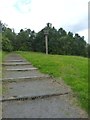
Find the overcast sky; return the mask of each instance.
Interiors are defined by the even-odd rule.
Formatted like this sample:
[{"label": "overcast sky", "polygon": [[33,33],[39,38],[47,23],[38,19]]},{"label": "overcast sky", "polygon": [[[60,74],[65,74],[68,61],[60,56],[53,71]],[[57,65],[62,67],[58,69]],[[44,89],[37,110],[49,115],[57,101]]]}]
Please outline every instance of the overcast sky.
[{"label": "overcast sky", "polygon": [[35,30],[36,33],[46,26],[46,23],[50,22],[56,29],[59,29],[60,27],[64,28],[67,32],[70,31],[74,33],[78,33],[82,36],[85,36],[86,41],[88,41],[88,1],[90,0],[0,0],[0,19],[2,22],[7,24],[10,28],[14,28],[16,33],[18,33],[21,28],[30,28],[31,30]]}]

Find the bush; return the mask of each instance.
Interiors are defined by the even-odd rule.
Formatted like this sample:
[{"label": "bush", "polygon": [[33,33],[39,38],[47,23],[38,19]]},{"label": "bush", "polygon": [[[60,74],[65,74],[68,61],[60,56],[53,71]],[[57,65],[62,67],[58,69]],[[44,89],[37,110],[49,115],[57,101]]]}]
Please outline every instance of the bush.
[{"label": "bush", "polygon": [[8,51],[9,52],[13,50],[13,46],[12,46],[10,41],[7,37],[3,37],[2,40],[2,50],[4,51]]}]

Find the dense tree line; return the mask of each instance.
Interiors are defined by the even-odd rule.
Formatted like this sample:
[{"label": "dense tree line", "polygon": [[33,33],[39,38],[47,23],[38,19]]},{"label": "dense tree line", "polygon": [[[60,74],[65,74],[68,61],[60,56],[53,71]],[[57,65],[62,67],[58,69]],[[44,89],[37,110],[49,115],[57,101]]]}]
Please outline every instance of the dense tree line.
[{"label": "dense tree line", "polygon": [[52,54],[69,55],[87,56],[89,56],[90,58],[90,45],[85,42],[83,35],[82,37],[78,34],[76,33],[74,36],[72,32],[68,32],[68,33],[62,28],[58,29],[58,30],[53,27],[48,23],[47,26],[37,33],[35,33],[34,29],[32,32],[31,29],[21,29],[19,33],[17,35],[12,29],[8,28],[5,24],[1,24],[2,26],[2,50],[7,51],[15,51],[19,50],[26,51],[32,51],[45,52],[45,39],[44,30],[47,28],[49,32],[48,35],[48,41],[49,53]]}]

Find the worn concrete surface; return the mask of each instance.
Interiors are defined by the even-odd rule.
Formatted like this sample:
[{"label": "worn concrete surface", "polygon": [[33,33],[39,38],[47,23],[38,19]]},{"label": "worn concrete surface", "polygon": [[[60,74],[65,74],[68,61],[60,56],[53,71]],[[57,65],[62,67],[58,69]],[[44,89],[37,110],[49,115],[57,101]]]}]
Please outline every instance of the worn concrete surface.
[{"label": "worn concrete surface", "polygon": [[33,68],[35,67],[31,68],[21,68],[23,69],[19,68],[15,69],[16,68],[10,69],[10,68],[5,70],[10,71],[28,71],[33,70],[37,70],[37,68]]},{"label": "worn concrete surface", "polygon": [[38,71],[34,70],[35,71],[31,70],[33,71],[5,71],[3,74],[3,80],[5,78],[9,79],[10,78],[17,79],[21,77],[30,77],[33,76],[31,77],[36,76],[41,77],[42,76],[46,76]]},{"label": "worn concrete surface", "polygon": [[17,66],[4,66],[5,69],[20,69],[29,68],[33,68],[33,66],[31,65],[21,65]]},{"label": "worn concrete surface", "polygon": [[10,61],[14,61],[12,60],[16,61],[14,60],[18,61],[16,60],[22,61],[26,61],[23,57],[23,60],[21,56],[16,54],[17,53],[11,53],[11,54],[7,56],[7,58],[3,61],[5,62]]},{"label": "worn concrete surface", "polygon": [[[16,68],[20,68],[20,69],[32,67],[34,66],[30,65],[21,65],[24,60],[24,64],[25,63],[25,59],[22,58],[16,54],[15,54],[11,53],[13,54],[8,55],[7,59],[4,61],[10,65],[7,66],[3,66],[3,79],[4,77],[6,81],[10,78],[14,78],[9,80],[11,81],[7,83],[2,83],[5,84],[7,89],[7,92],[3,94],[3,99],[11,98],[16,97],[21,97],[22,95],[22,99],[21,100],[17,100],[17,99],[13,101],[14,100],[9,101],[7,100],[2,102],[2,107],[3,113],[2,111],[3,118],[85,118],[87,117],[87,113],[84,111],[78,106],[77,107],[73,101],[73,97],[69,96],[71,95],[71,91],[69,87],[61,82],[59,84],[53,79],[49,77],[46,77],[49,75],[45,75],[41,73],[37,70],[23,71],[6,71],[6,68],[11,69]],[[25,96],[29,97],[32,96],[42,96],[45,95],[49,95],[46,97],[42,98],[38,97],[34,99],[24,99]],[[30,81],[25,81],[28,77],[32,77],[32,81],[30,78]],[[14,64],[15,63],[19,64],[17,66],[13,65],[11,66],[10,64]],[[13,83],[13,79],[17,79],[17,81]],[[24,80],[20,82],[18,79],[20,79],[19,78]],[[55,94],[55,96],[48,96],[52,94]],[[63,95],[59,95],[58,97],[59,92],[60,94],[62,93]],[[67,93],[67,94],[64,93],[68,92]],[[40,78],[41,76],[41,80]],[[26,62],[27,64],[27,61]]]},{"label": "worn concrete surface", "polygon": [[19,65],[17,66],[21,65],[19,66],[24,65],[30,65],[32,63],[24,62],[15,62],[9,63],[11,62],[5,62],[7,63],[2,63],[2,65],[7,66],[14,66]]},{"label": "worn concrete surface", "polygon": [[47,95],[60,94],[65,94],[71,92],[70,88],[64,85],[56,83],[53,79],[45,79],[43,80],[34,80],[27,82],[18,82],[20,83],[15,82],[9,83],[7,84],[8,90],[8,91],[5,95],[4,93],[3,100],[4,98],[6,99],[12,97],[17,97],[15,98],[19,97],[23,97],[28,96],[28,97],[39,96]]},{"label": "worn concrete surface", "polygon": [[7,117],[12,118],[83,118],[87,117],[83,111],[77,107],[70,103],[70,96],[66,95],[62,95],[64,96],[52,97],[41,99],[30,100],[20,101],[14,101],[4,102],[3,105],[3,118],[9,118]]}]

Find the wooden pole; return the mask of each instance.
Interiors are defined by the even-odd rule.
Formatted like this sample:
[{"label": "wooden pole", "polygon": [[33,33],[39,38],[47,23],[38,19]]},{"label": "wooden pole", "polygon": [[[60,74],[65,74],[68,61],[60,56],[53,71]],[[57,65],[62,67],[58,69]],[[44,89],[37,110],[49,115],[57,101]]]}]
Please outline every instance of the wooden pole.
[{"label": "wooden pole", "polygon": [[46,47],[46,54],[48,54],[48,35],[45,35],[45,39]]}]

